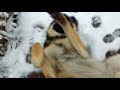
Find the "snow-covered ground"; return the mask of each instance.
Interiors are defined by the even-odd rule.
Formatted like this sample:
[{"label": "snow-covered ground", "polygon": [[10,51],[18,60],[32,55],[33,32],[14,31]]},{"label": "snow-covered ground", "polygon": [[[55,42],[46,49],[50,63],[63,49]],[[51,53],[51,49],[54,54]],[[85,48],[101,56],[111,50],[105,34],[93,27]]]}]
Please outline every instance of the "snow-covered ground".
[{"label": "snow-covered ground", "polygon": [[[113,35],[114,39],[113,42],[109,43],[105,43],[103,40],[104,37],[108,34],[113,34],[113,33],[116,29],[120,29],[120,12],[80,12],[74,13],[64,12],[67,14],[71,16],[75,16],[77,19],[79,23],[79,34],[83,41],[86,45],[87,46],[92,57],[98,60],[103,61],[105,58],[106,53],[110,50],[116,50],[120,49],[120,38],[115,36],[116,35]],[[93,27],[91,23],[92,23],[92,18],[94,17],[99,17],[101,22],[101,23],[100,27],[96,28]],[[118,32],[116,33],[120,34],[120,32]],[[111,39],[110,37],[109,39]]]},{"label": "snow-covered ground", "polygon": [[[29,74],[28,73],[35,71],[39,71],[41,69],[34,68],[33,65],[26,62],[26,56],[30,54],[30,48],[34,42],[40,42],[42,46],[43,46],[46,39],[46,32],[49,25],[52,21],[52,18],[45,12],[15,12],[16,16],[17,16],[15,19],[11,17],[7,22],[6,26],[7,34],[11,35],[13,37],[9,38],[9,40],[6,54],[0,61],[0,77],[17,78],[21,77],[25,77]],[[120,47],[120,38],[114,34],[113,36],[113,32],[117,29],[120,29],[120,12],[75,12],[62,12],[69,16],[73,16],[77,19],[79,24],[79,29],[78,27],[79,32],[78,32],[83,41],[87,47],[93,59],[94,57],[96,60],[103,61],[105,58],[106,53],[110,50],[118,50]],[[100,26],[96,27],[93,26],[93,22],[95,22],[91,19],[95,17],[99,18],[99,20],[97,20],[100,24]],[[107,38],[107,39],[112,42],[106,43],[103,40],[103,38],[108,34],[110,34],[114,37],[112,38]],[[16,19],[17,19],[18,23],[14,23],[12,22]],[[118,30],[117,34],[119,34],[120,33]]]},{"label": "snow-covered ground", "polygon": [[[106,53],[110,50],[118,50],[120,47],[120,38],[115,36],[116,35],[113,35],[113,33],[116,29],[120,29],[120,12],[95,12],[97,13],[93,12],[94,13],[90,12],[88,12],[90,13],[85,13],[85,15],[81,16],[79,15],[81,14],[80,12],[78,16],[77,14],[77,16],[79,20],[79,33],[81,37],[82,37],[84,42],[86,43],[89,48],[90,53],[92,57],[98,60],[100,60],[100,61],[105,59],[105,57]],[[101,19],[101,26],[97,28],[94,28],[91,24],[91,18],[95,16],[100,17]],[[103,38],[107,35],[109,34],[112,34],[113,36],[114,38],[113,42],[109,43],[105,43],[103,40]],[[117,33],[120,34],[120,32]],[[112,39],[110,38],[109,38],[107,39]]]},{"label": "snow-covered ground", "polygon": [[[0,66],[1,72],[0,72],[2,76],[10,78],[26,77],[29,73],[37,70],[37,71],[41,70],[33,67],[33,65],[26,62],[27,55],[28,55],[30,51],[30,47],[36,42],[40,42],[42,46],[43,46],[46,39],[46,32],[49,25],[52,21],[52,17],[51,19],[45,12],[33,13],[32,12],[30,13],[26,12],[18,13],[16,12],[14,16],[14,13],[8,21],[6,25],[7,34],[8,34],[14,37],[12,38],[10,38],[9,41],[8,45],[8,49],[5,56],[4,56],[0,62],[1,65]],[[17,23],[12,22],[16,19],[17,19]],[[14,18],[12,18],[16,16],[15,15],[18,17]]]}]

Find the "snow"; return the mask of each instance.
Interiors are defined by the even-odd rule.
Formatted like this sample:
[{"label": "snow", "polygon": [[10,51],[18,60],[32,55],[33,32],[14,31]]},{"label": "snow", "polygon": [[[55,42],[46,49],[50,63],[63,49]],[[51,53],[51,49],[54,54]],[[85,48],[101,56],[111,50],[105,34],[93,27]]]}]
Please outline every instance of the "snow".
[{"label": "snow", "polygon": [[[0,32],[0,35],[3,34],[8,37],[9,37],[8,40],[9,40],[6,54],[0,61],[0,77],[17,78],[22,77],[26,77],[30,72],[37,71],[35,72],[40,71],[40,68],[37,68],[33,67],[33,65],[26,62],[26,56],[29,54],[31,46],[36,42],[39,42],[43,46],[46,39],[46,35],[47,29],[51,22],[52,22],[52,18],[45,12],[13,12],[15,13],[11,15],[18,15],[18,17],[16,18],[10,17],[8,21],[7,22],[6,27],[7,33],[3,32]],[[114,38],[113,42],[109,43],[105,43],[103,40],[103,38],[108,34],[112,34],[113,36],[113,33],[115,30],[120,28],[120,12],[76,12],[78,13],[72,12],[62,12],[69,16],[73,16],[77,19],[79,24],[78,27],[78,33],[88,49],[91,56],[93,58],[100,61],[103,61],[105,58],[106,53],[110,50],[118,50],[120,47],[120,38],[114,34]],[[101,21],[101,23],[100,27],[96,28],[93,27],[91,23],[92,23],[92,19],[90,19],[94,17],[100,17]],[[2,15],[7,17],[9,16],[5,13],[0,13],[0,17]],[[16,19],[19,21],[16,23],[12,22]]]},{"label": "snow", "polygon": [[0,26],[5,26],[6,24],[6,19],[9,17],[7,13],[5,12],[0,12],[0,18],[1,16],[0,21]]},{"label": "snow", "polygon": [[[110,50],[118,50],[120,47],[120,40],[119,36],[117,39],[115,36],[115,40],[111,43],[105,43],[103,42],[103,38],[108,34],[112,34],[115,30],[120,28],[120,12],[86,12],[70,13],[66,12],[67,15],[71,16],[75,16],[77,19],[79,23],[79,34],[85,44],[89,50],[89,54],[90,53],[92,58],[97,59],[95,60],[103,61],[105,58],[106,53]],[[99,16],[101,19],[101,21],[102,25],[98,28],[94,28],[91,24],[91,18],[95,16]]]},{"label": "snow", "polygon": [[5,12],[0,12],[0,16],[3,17],[8,18],[10,16]]},{"label": "snow", "polygon": [[[30,72],[34,71],[38,71],[41,69],[33,67],[33,65],[26,62],[26,57],[28,53],[29,55],[30,49],[30,48],[35,42],[39,42],[43,46],[46,39],[46,32],[49,25],[52,21],[52,18],[48,17],[48,14],[44,12],[28,13],[30,12],[22,12],[20,13],[15,13],[13,14],[18,14],[18,18],[17,16],[18,21],[17,24],[13,22],[11,22],[15,19],[11,17],[8,22],[6,26],[6,31],[8,35],[11,35],[15,38],[10,39],[8,45],[8,49],[5,56],[2,59],[0,63],[1,65],[0,67],[2,71],[4,71],[5,72],[1,74],[5,77],[11,78],[26,77]],[[37,26],[41,26],[43,27],[42,29]]]}]

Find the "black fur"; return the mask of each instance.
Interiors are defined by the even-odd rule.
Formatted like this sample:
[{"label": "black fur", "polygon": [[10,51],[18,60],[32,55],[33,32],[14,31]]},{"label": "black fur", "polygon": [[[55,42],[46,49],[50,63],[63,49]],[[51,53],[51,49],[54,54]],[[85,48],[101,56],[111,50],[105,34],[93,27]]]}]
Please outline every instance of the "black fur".
[{"label": "black fur", "polygon": [[63,34],[64,34],[63,28],[57,23],[56,22],[53,26],[53,29],[57,32]]},{"label": "black fur", "polygon": [[[69,17],[65,14],[64,14],[68,21],[69,21],[72,27],[73,22],[76,26],[77,28],[78,26],[78,22],[74,16]],[[56,22],[53,26],[53,29],[57,32],[63,34],[64,34],[64,31],[62,27],[57,23]],[[54,20],[52,23],[55,22]]]}]

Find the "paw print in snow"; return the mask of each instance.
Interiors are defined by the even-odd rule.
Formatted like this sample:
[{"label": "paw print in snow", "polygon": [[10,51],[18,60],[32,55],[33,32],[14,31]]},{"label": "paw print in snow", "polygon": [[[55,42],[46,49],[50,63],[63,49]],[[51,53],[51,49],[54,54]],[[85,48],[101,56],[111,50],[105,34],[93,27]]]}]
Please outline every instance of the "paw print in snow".
[{"label": "paw print in snow", "polygon": [[94,28],[97,28],[101,26],[101,21],[100,17],[96,16],[92,18],[92,23],[91,23]]}]

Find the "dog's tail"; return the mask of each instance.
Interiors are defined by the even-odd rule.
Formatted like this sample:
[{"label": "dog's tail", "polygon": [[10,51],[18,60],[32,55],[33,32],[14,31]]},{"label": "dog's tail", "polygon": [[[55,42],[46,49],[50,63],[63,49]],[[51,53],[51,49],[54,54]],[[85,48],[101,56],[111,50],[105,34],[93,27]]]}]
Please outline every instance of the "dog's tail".
[{"label": "dog's tail", "polygon": [[72,45],[76,50],[82,57],[87,59],[88,57],[89,59],[89,54],[85,46],[79,36],[76,31],[78,31],[74,29],[77,29],[74,27],[76,27],[74,23],[70,24],[70,23],[65,16],[65,15],[59,12],[48,12],[48,14],[50,14],[55,21],[62,27],[67,37]]}]

